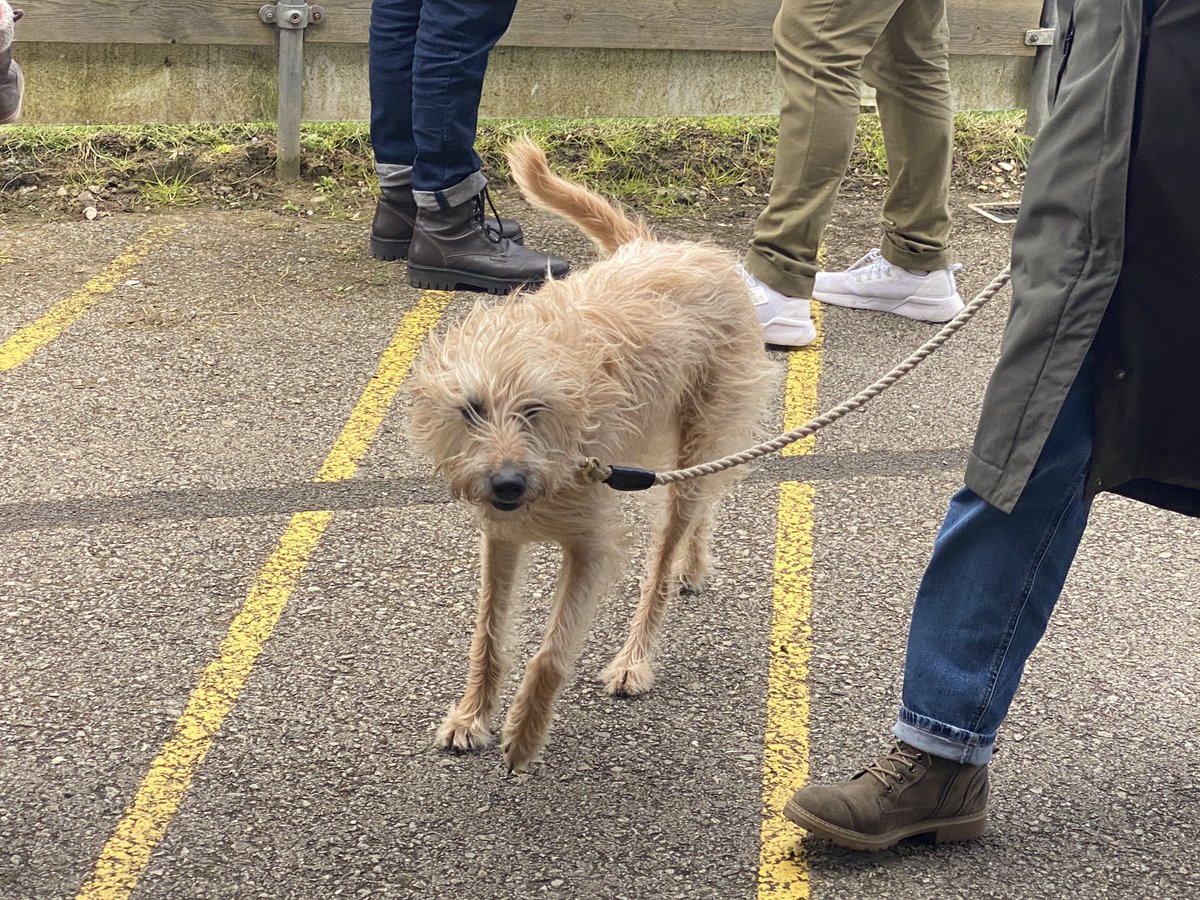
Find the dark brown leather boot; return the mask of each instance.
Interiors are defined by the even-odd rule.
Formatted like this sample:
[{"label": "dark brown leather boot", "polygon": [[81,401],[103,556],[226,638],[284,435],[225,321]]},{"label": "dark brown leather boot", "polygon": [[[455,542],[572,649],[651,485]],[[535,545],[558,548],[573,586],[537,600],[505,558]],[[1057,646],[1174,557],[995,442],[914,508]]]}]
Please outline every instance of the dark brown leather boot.
[{"label": "dark brown leather boot", "polygon": [[409,253],[408,272],[410,285],[418,288],[437,290],[467,290],[504,294],[522,286],[537,287],[549,276],[556,279],[566,276],[571,268],[565,259],[529,249],[510,240],[485,224],[482,194],[461,205],[445,210],[419,210]]},{"label": "dark brown leather boot", "polygon": [[[388,261],[407,259],[418,210],[411,187],[407,186],[381,188],[371,228],[370,253],[373,258]],[[487,227],[495,230],[499,221],[499,231],[508,239],[522,245],[524,237],[521,227],[515,220],[497,217],[486,222]]]},{"label": "dark brown leather boot", "polygon": [[810,785],[799,789],[785,805],[784,816],[816,837],[849,849],[865,851],[884,850],[911,836],[931,834],[935,843],[969,840],[979,836],[985,827],[989,789],[987,766],[964,765],[925,753],[897,740],[889,751],[846,782],[832,785]]}]

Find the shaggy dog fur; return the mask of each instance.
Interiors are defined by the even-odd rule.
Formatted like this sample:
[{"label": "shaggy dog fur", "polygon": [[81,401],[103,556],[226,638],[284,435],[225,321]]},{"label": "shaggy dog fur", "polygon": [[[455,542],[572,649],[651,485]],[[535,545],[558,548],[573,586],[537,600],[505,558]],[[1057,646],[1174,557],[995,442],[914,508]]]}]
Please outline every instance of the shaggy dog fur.
[{"label": "shaggy dog fur", "polygon": [[[488,746],[504,668],[506,631],[524,545],[534,541],[560,544],[563,560],[542,644],[530,660],[502,731],[502,751],[510,770],[523,770],[543,745],[551,724],[553,702],[570,671],[599,600],[621,567],[624,524],[618,492],[580,477],[582,458],[661,469],[685,467],[741,450],[752,442],[774,384],[776,368],[768,362],[751,298],[733,255],[705,244],[661,241],[601,197],[551,173],[541,149],[522,138],[507,151],[512,174],[529,202],[572,222],[596,244],[604,258],[589,268],[498,305],[478,305],[442,339],[430,342],[414,371],[412,434],[457,497],[474,506],[482,534],[482,583],[465,693],[444,719],[436,738],[442,748],[467,751]],[[638,696],[652,687],[651,651],[669,601],[679,588],[699,590],[709,570],[709,544],[715,505],[735,477],[726,473],[653,490],[663,496],[640,599],[626,643],[600,675],[608,693]]]}]

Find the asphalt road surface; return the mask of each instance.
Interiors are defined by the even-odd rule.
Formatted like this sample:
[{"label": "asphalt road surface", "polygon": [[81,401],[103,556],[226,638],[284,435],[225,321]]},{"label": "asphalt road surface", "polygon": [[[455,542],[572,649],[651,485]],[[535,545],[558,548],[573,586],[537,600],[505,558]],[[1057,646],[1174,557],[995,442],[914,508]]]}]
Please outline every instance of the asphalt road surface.
[{"label": "asphalt road surface", "polygon": [[[803,781],[844,777],[884,748],[897,701],[910,600],[962,466],[1008,307],[1003,294],[925,365],[871,405],[783,456],[759,463],[722,510],[714,545],[719,567],[706,593],[679,600],[669,615],[653,694],[634,701],[606,697],[595,676],[620,643],[634,602],[644,525],[632,500],[630,568],[602,610],[559,706],[549,748],[526,776],[508,776],[496,750],[454,757],[433,748],[433,729],[462,686],[478,570],[473,528],[407,441],[404,375],[425,334],[463,315],[476,298],[411,290],[402,266],[365,257],[365,225],[262,213],[194,210],[176,215],[3,223],[0,236],[0,898],[608,898],[1188,898],[1200,896],[1200,690],[1200,538],[1195,521],[1102,496],[1048,636],[1033,657],[993,765],[993,814],[980,841],[939,847],[916,841],[870,856],[813,845],[779,816],[783,799]],[[783,374],[772,434],[857,392],[935,333],[934,327],[881,314],[821,309],[821,342],[804,352],[772,354]],[[962,294],[973,297],[1006,262],[1009,230],[960,209],[957,234]],[[830,266],[846,266],[877,242],[878,197],[850,192],[828,234]],[[513,651],[518,666],[538,640],[556,560],[549,548],[533,555]],[[751,220],[735,213],[660,223],[661,232],[743,246]],[[533,243],[584,262],[591,252],[571,229],[509,201]]]}]

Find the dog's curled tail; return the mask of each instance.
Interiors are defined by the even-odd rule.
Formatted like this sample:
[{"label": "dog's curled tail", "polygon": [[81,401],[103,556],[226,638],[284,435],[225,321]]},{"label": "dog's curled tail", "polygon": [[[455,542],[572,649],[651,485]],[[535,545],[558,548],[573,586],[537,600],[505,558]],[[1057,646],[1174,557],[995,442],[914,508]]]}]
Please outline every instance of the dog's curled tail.
[{"label": "dog's curled tail", "polygon": [[513,141],[507,149],[506,156],[513,178],[527,200],[535,206],[569,220],[594,242],[603,254],[610,254],[622,245],[638,239],[653,240],[653,235],[645,224],[630,218],[616,206],[586,187],[569,181],[552,172],[543,151],[526,135]]}]

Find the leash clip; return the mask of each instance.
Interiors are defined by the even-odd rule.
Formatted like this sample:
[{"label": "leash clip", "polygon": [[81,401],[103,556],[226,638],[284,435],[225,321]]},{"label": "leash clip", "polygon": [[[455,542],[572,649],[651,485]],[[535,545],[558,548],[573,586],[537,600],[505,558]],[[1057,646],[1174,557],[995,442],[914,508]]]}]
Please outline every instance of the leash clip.
[{"label": "leash clip", "polygon": [[657,477],[655,472],[639,468],[605,465],[595,458],[587,458],[580,463],[580,470],[585,480],[594,483],[603,483],[616,490],[624,492],[643,491],[655,486]]}]

